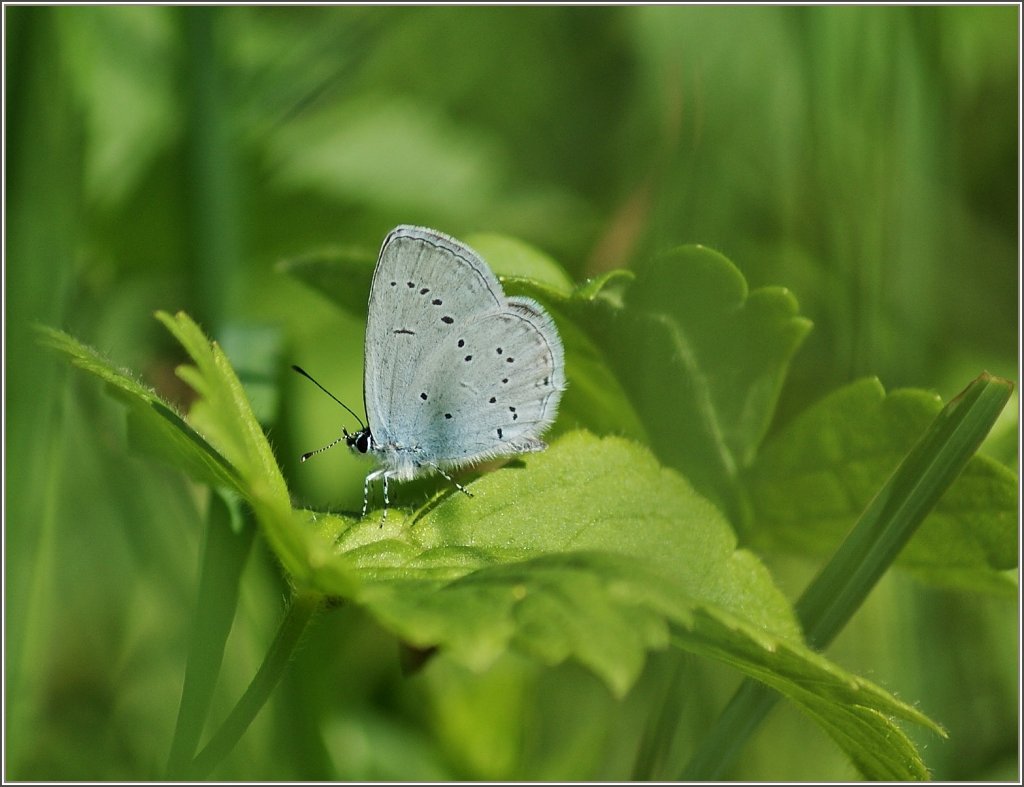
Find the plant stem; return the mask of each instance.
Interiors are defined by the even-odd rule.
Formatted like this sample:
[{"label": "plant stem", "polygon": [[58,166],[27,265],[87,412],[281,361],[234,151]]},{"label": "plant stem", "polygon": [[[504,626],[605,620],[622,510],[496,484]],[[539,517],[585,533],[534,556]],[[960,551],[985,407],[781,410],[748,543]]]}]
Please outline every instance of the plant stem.
[{"label": "plant stem", "polygon": [[189,769],[189,776],[192,780],[205,778],[232,750],[266,702],[280,679],[307,625],[323,599],[319,593],[305,591],[295,595],[263,662],[245,693],[202,751],[193,760]]},{"label": "plant stem", "polygon": [[[212,489],[201,561],[199,588],[178,715],[166,772],[166,778],[175,779],[186,770],[193,757],[208,715],[210,704],[222,662],[224,649],[236,611],[241,577],[256,529],[248,507],[226,499],[218,492]],[[231,503],[241,510],[242,524],[240,533],[231,529]]]}]

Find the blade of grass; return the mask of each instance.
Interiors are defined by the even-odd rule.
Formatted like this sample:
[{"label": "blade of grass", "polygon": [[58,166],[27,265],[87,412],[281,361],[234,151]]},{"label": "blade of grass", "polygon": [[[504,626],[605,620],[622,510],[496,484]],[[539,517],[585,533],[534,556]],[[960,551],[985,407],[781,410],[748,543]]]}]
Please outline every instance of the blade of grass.
[{"label": "blade of grass", "polygon": [[55,363],[40,363],[32,334],[32,320],[64,324],[82,224],[80,213],[83,117],[63,75],[66,64],[59,55],[59,10],[50,8],[3,8],[6,87],[5,114],[5,167],[4,324],[4,437],[5,455],[4,508],[5,778],[30,778],[23,769],[38,742],[38,718],[45,713],[47,671],[39,667],[51,659],[63,607],[58,596],[58,546],[65,535],[60,532],[60,505],[67,493],[64,484],[66,437],[63,373]]},{"label": "blade of grass", "polygon": [[974,381],[941,411],[929,429],[904,460],[890,480],[870,504],[840,549],[806,590],[795,606],[803,627],[808,644],[819,649],[828,645],[849,619],[926,516],[957,477],[989,431],[1012,393],[1012,383],[985,373]]},{"label": "blade of grass", "polygon": [[187,79],[185,91],[187,155],[185,159],[190,188],[186,202],[189,234],[192,248],[190,272],[199,320],[219,333],[227,316],[237,313],[235,281],[242,255],[241,200],[236,142],[229,109],[231,96],[223,53],[222,9],[213,7],[179,9],[183,38],[189,55],[185,62]]},{"label": "blade of grass", "polygon": [[225,646],[236,613],[241,576],[257,528],[249,516],[242,514],[240,533],[231,528],[231,502],[215,490],[211,496],[201,563],[199,589],[178,715],[166,771],[166,779],[180,778],[185,772],[194,755],[207,718],[213,693],[221,667]]},{"label": "blade of grass", "polygon": [[203,779],[227,756],[248,728],[255,717],[265,704],[280,679],[296,648],[303,632],[323,599],[319,593],[304,592],[295,595],[275,638],[262,664],[246,691],[205,747],[192,762],[188,774],[188,779]]},{"label": "blade of grass", "polygon": [[[795,607],[809,645],[824,649],[848,621],[929,512],[976,451],[1011,395],[1012,382],[983,373],[941,411],[931,425],[867,508],[843,544],[801,596]],[[735,694],[684,771],[680,779],[696,781],[719,779],[733,764],[743,745],[780,696],[762,684],[748,678]]]},{"label": "blade of grass", "polygon": [[658,780],[670,778],[668,760],[677,733],[687,694],[685,686],[687,679],[688,671],[685,666],[688,655],[683,655],[683,659],[674,664],[664,690],[659,710],[651,716],[641,739],[631,778],[632,781],[643,781]]}]

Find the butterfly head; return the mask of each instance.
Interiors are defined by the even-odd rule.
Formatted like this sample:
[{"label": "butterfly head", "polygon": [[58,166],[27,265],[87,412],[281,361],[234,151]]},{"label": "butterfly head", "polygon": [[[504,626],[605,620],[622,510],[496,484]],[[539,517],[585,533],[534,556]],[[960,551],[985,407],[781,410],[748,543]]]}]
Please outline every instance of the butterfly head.
[{"label": "butterfly head", "polygon": [[347,429],[343,429],[344,439],[348,448],[355,453],[366,454],[374,442],[369,427],[365,427],[354,433],[349,433]]}]

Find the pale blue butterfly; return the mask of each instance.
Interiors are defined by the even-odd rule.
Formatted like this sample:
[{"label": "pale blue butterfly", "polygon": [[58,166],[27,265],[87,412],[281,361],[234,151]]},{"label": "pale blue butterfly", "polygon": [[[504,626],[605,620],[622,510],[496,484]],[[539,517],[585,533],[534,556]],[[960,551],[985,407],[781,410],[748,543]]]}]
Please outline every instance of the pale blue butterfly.
[{"label": "pale blue butterfly", "polygon": [[438,231],[403,224],[389,233],[383,242],[370,290],[364,352],[364,404],[368,424],[360,423],[360,431],[344,434],[325,448],[303,455],[303,461],[343,440],[353,452],[372,455],[380,466],[365,477],[363,515],[368,511],[370,483],[381,478],[386,516],[389,480],[404,481],[437,472],[468,494],[447,472],[500,457],[544,450],[547,445],[539,438],[555,419],[561,395],[566,386],[563,347],[553,320],[536,301],[523,297],[506,297],[497,278],[478,254],[464,244]]}]

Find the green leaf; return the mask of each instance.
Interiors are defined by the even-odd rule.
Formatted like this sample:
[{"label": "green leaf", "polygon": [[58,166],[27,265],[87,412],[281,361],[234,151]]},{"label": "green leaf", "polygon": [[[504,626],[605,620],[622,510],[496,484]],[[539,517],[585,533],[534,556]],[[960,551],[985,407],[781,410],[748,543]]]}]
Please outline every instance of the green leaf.
[{"label": "green leaf", "polygon": [[[236,469],[243,480],[243,494],[254,510],[268,540],[291,577],[300,584],[307,584],[315,575],[327,545],[309,537],[309,533],[296,527],[287,488],[268,442],[252,411],[242,385],[216,342],[210,342],[187,315],[180,313],[173,317],[160,311],[157,316],[186,349],[197,366],[180,366],[176,373],[195,390],[198,396],[189,414],[189,422],[206,436],[217,449]],[[348,582],[346,577],[334,576],[335,581]]]},{"label": "green leaf", "polygon": [[855,759],[867,757],[906,765],[906,770],[879,771],[893,777],[925,772],[916,751],[892,720],[893,715],[937,729],[928,719],[871,683],[852,676],[794,640],[776,637],[722,610],[695,603],[674,584],[650,571],[643,562],[601,553],[561,553],[518,563],[486,567],[451,583],[408,580],[368,583],[361,600],[384,624],[420,646],[441,644],[447,653],[477,671],[492,664],[509,646],[551,665],[573,657],[604,678],[618,695],[624,692],[641,665],[643,649],[665,647],[669,642],[700,655],[719,660],[763,681],[796,702],[817,720]]},{"label": "green leaf", "polygon": [[302,585],[314,581],[320,572],[327,571],[331,584],[351,590],[352,576],[343,566],[327,560],[330,546],[296,523],[305,519],[293,512],[285,483],[265,437],[252,412],[243,389],[220,348],[206,338],[192,320],[181,312],[174,317],[161,313],[157,316],[177,336],[198,365],[194,367],[179,367],[178,373],[200,394],[187,421],[150,389],[97,353],[61,331],[40,326],[41,342],[67,355],[73,363],[105,381],[112,394],[129,408],[128,424],[133,445],[183,470],[196,480],[218,488],[231,489],[250,503],[270,544],[293,580]]},{"label": "green leaf", "polygon": [[236,469],[177,413],[173,406],[159,398],[153,390],[144,385],[128,372],[118,368],[92,348],[82,344],[64,332],[44,326],[37,326],[41,343],[67,356],[72,363],[98,377],[106,383],[108,392],[128,407],[128,433],[130,444],[141,453],[158,459],[178,468],[198,482],[243,493],[245,487]]},{"label": "green leaf", "polygon": [[407,523],[392,515],[382,523],[373,516],[357,522],[338,517],[320,518],[319,529],[335,538],[346,559],[357,561],[364,578],[409,578],[424,570],[432,577],[455,578],[474,568],[551,553],[598,550],[640,559],[701,601],[719,605],[774,632],[793,637],[799,636],[787,602],[773,585],[766,571],[750,553],[736,549],[735,535],[719,512],[674,471],[664,469],[643,447],[621,438],[598,438],[580,431],[560,438],[546,451],[517,461],[470,484],[473,498],[450,492],[411,515]]},{"label": "green leaf", "polygon": [[[927,778],[927,770],[914,746],[896,723],[896,719],[912,721],[944,736],[944,731],[918,710],[896,699],[882,688],[844,671],[823,657],[789,641],[766,641],[764,637],[752,638],[750,632],[712,612],[697,614],[692,629],[676,631],[677,644],[698,654],[719,659],[736,667],[757,681],[747,680],[714,728],[730,729],[734,734],[719,737],[724,746],[739,747],[780,695],[787,697],[819,724],[868,778],[898,780]],[[698,770],[690,770],[680,778],[687,780],[703,780],[720,777],[720,769],[712,777]],[[712,762],[716,767],[729,763],[719,748],[712,753]],[[735,756],[735,747],[728,751]]]},{"label": "green leaf", "polygon": [[798,315],[795,298],[783,288],[761,288],[749,293],[743,276],[727,258],[702,246],[685,246],[656,258],[639,270],[635,283],[625,293],[625,309],[615,315],[588,321],[646,427],[653,448],[661,460],[683,472],[696,488],[724,507],[735,523],[744,520],[738,474],[752,459],[770,423],[789,360],[810,328],[810,323]]},{"label": "green leaf", "polygon": [[376,252],[368,248],[362,249],[353,247],[324,249],[281,261],[275,266],[278,271],[294,277],[316,290],[347,312],[361,319],[365,319],[370,286],[375,263]]},{"label": "green leaf", "polygon": [[573,289],[573,283],[561,266],[550,257],[523,241],[496,233],[478,233],[467,236],[466,243],[478,253],[492,268],[502,281],[512,278],[525,279],[545,286],[555,293],[565,297],[569,296]]},{"label": "green leaf", "polygon": [[[751,503],[755,512],[756,530],[751,535],[764,546],[774,545],[818,556],[833,552],[859,515],[941,408],[938,397],[919,390],[898,390],[887,395],[877,379],[865,379],[834,392],[806,411],[766,444],[748,476]],[[1017,564],[1017,478],[1011,471],[982,455],[969,460],[961,475],[935,507],[899,557],[898,563],[926,581],[947,586],[1016,593],[1016,581],[1005,572]]]},{"label": "green leaf", "polygon": [[[847,538],[798,600],[796,608],[809,645],[824,649],[847,623],[926,517],[970,460],[996,420],[1013,390],[1010,383],[983,373],[939,413],[870,503]],[[764,687],[748,681],[743,684],[711,730],[706,741],[687,768],[684,777],[692,780],[718,778],[738,756],[742,744],[776,700]],[[866,744],[864,731],[841,726],[837,740],[869,778],[907,778],[892,768],[906,763],[882,756]]]},{"label": "green leaf", "polygon": [[361,581],[355,599],[384,625],[416,648],[438,647],[467,668],[483,671],[510,649],[553,665],[572,658],[587,666],[621,696],[634,683],[649,649],[676,645],[729,664],[764,681],[802,705],[838,738],[855,733],[867,748],[894,762],[921,762],[889,717],[894,716],[934,727],[923,715],[871,684],[850,675],[803,645],[787,605],[754,555],[736,548],[735,538],[722,515],[673,471],[662,468],[646,450],[626,440],[573,433],[558,440],[546,451],[471,482],[472,500],[456,492],[434,499],[403,521],[394,511],[386,521],[310,515],[312,525],[337,541],[340,561],[356,564]]},{"label": "green leaf", "polygon": [[[469,484],[474,497],[444,492],[407,517],[394,508],[386,522],[280,509],[272,455],[225,356],[185,315],[161,316],[198,364],[179,371],[200,394],[189,420],[204,429],[212,446],[234,472],[272,547],[294,580],[315,591],[352,599],[407,643],[420,648],[440,647],[462,665],[480,671],[511,649],[551,665],[571,658],[590,668],[620,697],[636,680],[649,649],[677,645],[729,663],[777,688],[820,717],[823,726],[842,730],[851,705],[875,710],[859,735],[887,757],[906,760],[905,738],[894,733],[888,715],[928,723],[924,717],[870,684],[850,676],[804,646],[791,609],[755,556],[736,547],[735,536],[722,514],[674,471],[661,467],[650,453],[631,441],[573,433],[556,440],[548,451],[520,459]],[[195,763],[196,773],[205,772],[246,728],[272,680],[258,680]],[[86,353],[91,371],[119,384],[128,401],[154,402],[156,395]]]},{"label": "green leaf", "polygon": [[253,414],[244,389],[222,350],[215,342],[211,343],[193,321],[184,312],[173,316],[159,311],[156,316],[182,345],[197,366],[179,366],[176,374],[194,389],[198,396],[189,413],[188,421],[208,439],[242,475],[249,490],[258,490],[268,504],[284,508],[289,505],[287,488],[262,429]]}]

